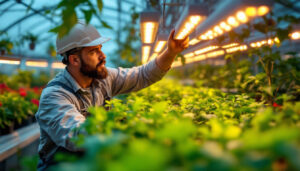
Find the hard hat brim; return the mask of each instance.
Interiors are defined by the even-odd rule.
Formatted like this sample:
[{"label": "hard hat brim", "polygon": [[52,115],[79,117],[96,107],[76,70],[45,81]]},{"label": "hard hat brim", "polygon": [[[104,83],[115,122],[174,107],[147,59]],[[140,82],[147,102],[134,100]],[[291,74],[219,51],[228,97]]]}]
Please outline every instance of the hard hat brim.
[{"label": "hard hat brim", "polygon": [[80,45],[80,47],[84,47],[95,46],[102,44],[110,40],[110,38],[103,37],[99,37],[98,39],[93,40],[93,41],[86,44]]}]

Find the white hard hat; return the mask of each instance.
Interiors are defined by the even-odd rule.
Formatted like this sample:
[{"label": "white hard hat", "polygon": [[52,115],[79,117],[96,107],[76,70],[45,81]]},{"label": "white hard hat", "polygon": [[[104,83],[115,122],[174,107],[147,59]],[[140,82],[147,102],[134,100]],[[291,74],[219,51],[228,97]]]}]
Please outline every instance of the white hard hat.
[{"label": "white hard hat", "polygon": [[79,21],[71,30],[68,35],[67,35],[62,38],[58,38],[58,35],[57,37],[56,44],[57,52],[58,54],[62,54],[74,48],[81,47],[96,46],[104,43],[109,40],[111,39],[109,38],[102,37],[99,33],[96,29],[96,28],[91,25],[87,25],[83,22]]}]

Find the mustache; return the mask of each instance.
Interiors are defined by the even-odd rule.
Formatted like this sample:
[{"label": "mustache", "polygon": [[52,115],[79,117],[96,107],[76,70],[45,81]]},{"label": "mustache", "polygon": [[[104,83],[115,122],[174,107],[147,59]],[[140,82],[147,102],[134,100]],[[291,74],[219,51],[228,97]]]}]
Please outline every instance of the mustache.
[{"label": "mustache", "polygon": [[97,67],[103,64],[104,63],[105,65],[106,61],[107,60],[103,59],[95,66]]}]

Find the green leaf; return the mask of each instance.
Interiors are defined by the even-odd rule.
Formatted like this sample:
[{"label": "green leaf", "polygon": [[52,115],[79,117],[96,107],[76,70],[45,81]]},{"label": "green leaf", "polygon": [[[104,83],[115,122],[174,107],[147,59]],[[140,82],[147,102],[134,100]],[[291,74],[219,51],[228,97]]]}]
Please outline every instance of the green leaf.
[{"label": "green leaf", "polygon": [[92,11],[88,10],[81,9],[81,10],[84,14],[85,19],[86,23],[89,23],[91,19],[92,15]]},{"label": "green leaf", "polygon": [[100,12],[102,11],[103,7],[103,1],[101,0],[97,0],[97,5]]},{"label": "green leaf", "polygon": [[112,27],[105,22],[106,21],[100,20],[103,27],[110,29],[112,29]]}]

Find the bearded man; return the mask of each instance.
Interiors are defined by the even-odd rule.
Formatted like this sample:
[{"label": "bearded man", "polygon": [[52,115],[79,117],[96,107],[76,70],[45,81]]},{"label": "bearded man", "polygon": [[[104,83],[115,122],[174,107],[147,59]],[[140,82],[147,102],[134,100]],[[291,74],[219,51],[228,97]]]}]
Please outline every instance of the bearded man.
[{"label": "bearded man", "polygon": [[88,114],[87,109],[91,106],[104,106],[106,101],[117,95],[137,91],[150,85],[160,80],[166,73],[169,69],[176,55],[188,47],[188,37],[182,40],[176,40],[173,38],[175,30],[172,30],[169,36],[166,50],[156,58],[141,66],[126,69],[122,68],[113,69],[105,67],[106,57],[102,50],[102,44],[110,39],[102,37],[96,29],[91,25],[87,25],[79,21],[72,29],[68,35],[62,38],[57,38],[56,45],[57,53],[63,56],[63,62],[67,67],[52,80],[48,84],[41,94],[39,108],[36,114],[36,118],[40,128],[40,142],[38,150],[40,159],[38,166],[38,170],[45,170],[50,166],[56,163],[53,158],[57,152],[63,152],[70,153],[81,156],[83,153],[82,149],[78,149],[70,140],[81,132],[72,131],[84,123]]}]

